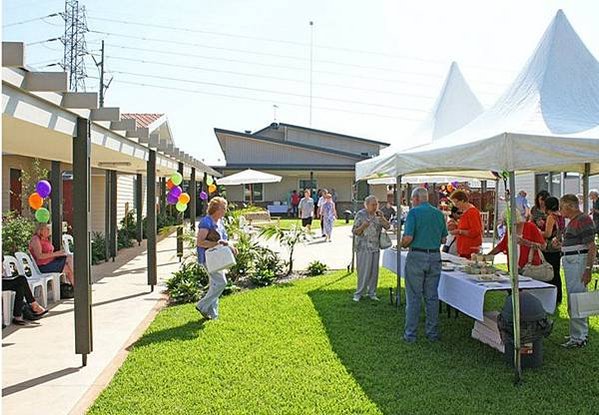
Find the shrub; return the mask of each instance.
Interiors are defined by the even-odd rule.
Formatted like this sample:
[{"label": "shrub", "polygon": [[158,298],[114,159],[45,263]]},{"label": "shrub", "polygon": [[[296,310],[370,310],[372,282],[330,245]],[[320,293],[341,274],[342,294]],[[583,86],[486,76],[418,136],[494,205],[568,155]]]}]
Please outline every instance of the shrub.
[{"label": "shrub", "polygon": [[293,256],[295,247],[298,243],[307,241],[308,231],[304,228],[296,225],[292,225],[291,229],[287,231],[282,229],[278,225],[274,225],[265,228],[261,231],[260,235],[268,239],[274,238],[279,241],[279,243],[287,248],[289,252],[288,268],[287,275],[291,274],[293,270]]},{"label": "shrub", "polygon": [[242,233],[240,233],[239,238],[235,246],[238,252],[235,258],[236,259],[236,263],[229,271],[227,275],[229,280],[233,282],[247,277],[253,273],[255,269],[254,259],[255,261],[255,251],[260,247],[257,243],[253,241],[250,235]]},{"label": "shrub", "polygon": [[307,269],[307,275],[311,276],[315,276],[322,275],[327,271],[327,265],[317,260],[310,263]]},{"label": "shrub", "polygon": [[122,229],[118,229],[117,234],[117,250],[120,250],[124,248],[129,248],[133,246],[133,242],[128,233],[126,229],[120,228]]},{"label": "shrub", "polygon": [[91,257],[92,265],[96,265],[101,261],[106,261],[106,241],[104,235],[100,232],[93,232],[92,236]]},{"label": "shrub", "polygon": [[254,266],[254,270],[250,275],[250,281],[257,286],[266,286],[272,284],[277,277],[283,272],[283,263],[276,252],[264,247],[259,247],[255,251]]},{"label": "shrub", "polygon": [[183,263],[181,267],[178,271],[174,272],[172,277],[165,282],[172,302],[177,303],[185,303],[198,301],[203,292],[204,287],[209,284],[209,276],[205,268],[201,266],[194,260],[190,260]]},{"label": "shrub", "polygon": [[26,252],[30,241],[35,229],[35,225],[33,221],[27,218],[20,216],[17,212],[9,211],[2,218],[2,251],[3,255],[14,255],[15,252]]},{"label": "shrub", "polygon": [[[157,229],[158,231],[166,227],[172,226],[177,224],[177,217],[169,214],[168,212],[162,212],[157,215]],[[144,223],[144,227],[145,229],[145,225]]]}]

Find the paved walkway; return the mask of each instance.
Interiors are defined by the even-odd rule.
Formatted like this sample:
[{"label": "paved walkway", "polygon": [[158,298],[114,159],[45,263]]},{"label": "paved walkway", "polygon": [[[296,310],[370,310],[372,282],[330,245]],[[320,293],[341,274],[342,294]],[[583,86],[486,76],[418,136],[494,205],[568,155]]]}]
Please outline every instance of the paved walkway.
[{"label": "paved walkway", "polygon": [[93,351],[88,357],[87,367],[81,367],[81,356],[74,353],[74,335],[73,300],[66,300],[53,307],[48,315],[35,325],[17,328],[13,326],[3,330],[2,414],[75,414],[84,413],[87,406],[107,384],[126,356],[126,349],[145,329],[164,302],[163,283],[178,266],[175,235],[171,235],[159,242],[157,250],[159,284],[152,293],[147,285],[145,241],[142,246],[121,251],[116,261],[94,266],[92,272],[95,282],[92,287],[93,309]]},{"label": "paved walkway", "polygon": [[[294,270],[298,271],[307,269],[308,265],[313,261],[317,260],[327,265],[329,269],[333,270],[346,269],[349,264],[351,264],[352,240],[351,226],[338,226],[333,229],[332,242],[325,242],[324,238],[321,238],[319,232],[306,244],[298,244],[295,249],[294,256]],[[288,251],[282,247],[274,240],[265,241],[261,239],[260,243],[281,254],[281,258],[288,260]],[[487,252],[492,248],[491,238],[486,238],[483,244],[483,250]],[[506,256],[501,254],[496,256],[495,263],[500,264],[506,263]],[[391,237],[394,244],[396,239],[394,233]]]}]

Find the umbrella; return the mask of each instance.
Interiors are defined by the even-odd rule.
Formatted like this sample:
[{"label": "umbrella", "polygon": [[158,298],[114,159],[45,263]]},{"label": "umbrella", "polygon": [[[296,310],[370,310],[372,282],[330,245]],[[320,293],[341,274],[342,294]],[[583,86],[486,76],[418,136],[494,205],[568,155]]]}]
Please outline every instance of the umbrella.
[{"label": "umbrella", "polygon": [[253,203],[253,184],[268,183],[276,183],[281,181],[283,177],[275,175],[250,169],[249,169],[221,178],[217,179],[217,184],[222,185],[250,185],[250,203]]}]

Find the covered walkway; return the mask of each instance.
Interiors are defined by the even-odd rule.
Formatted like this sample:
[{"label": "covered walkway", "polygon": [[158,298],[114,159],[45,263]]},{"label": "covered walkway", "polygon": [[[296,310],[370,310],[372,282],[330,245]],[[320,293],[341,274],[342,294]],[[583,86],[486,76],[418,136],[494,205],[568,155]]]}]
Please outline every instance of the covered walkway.
[{"label": "covered walkway", "polygon": [[73,300],[64,300],[50,310],[49,314],[37,323],[17,329],[13,326],[3,331],[2,410],[3,414],[34,413],[55,414],[82,413],[107,384],[126,356],[126,349],[141,335],[156,313],[165,303],[164,282],[179,266],[176,249],[176,235],[172,234],[157,243],[158,282],[157,289],[151,292],[147,282],[146,240],[141,246],[127,249],[115,261],[92,267],[92,277],[97,282],[92,285],[92,321],[94,332],[94,348],[93,359],[89,359],[87,366],[81,367],[81,358],[73,353],[74,335],[74,313]]}]

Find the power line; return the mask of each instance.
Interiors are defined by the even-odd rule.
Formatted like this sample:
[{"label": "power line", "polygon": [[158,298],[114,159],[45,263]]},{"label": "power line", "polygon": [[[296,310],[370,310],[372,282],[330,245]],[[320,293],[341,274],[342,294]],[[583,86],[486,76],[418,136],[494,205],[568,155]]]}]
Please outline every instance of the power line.
[{"label": "power line", "polygon": [[[164,76],[111,70],[111,73],[129,75],[148,78],[181,82],[197,85],[201,85],[214,86],[224,88],[243,90],[257,92],[264,92],[274,94],[290,96],[301,98],[308,98],[309,95],[258,88],[247,87],[236,85],[197,81],[179,78]],[[424,110],[410,108],[360,101],[326,97],[322,96],[313,96],[314,99],[317,99],[330,101],[378,107],[404,111],[427,112]]]},{"label": "power line", "polygon": [[41,20],[52,17],[60,16],[60,13],[54,13],[47,15],[30,19],[12,23],[4,25],[2,26],[5,28],[11,27]]},{"label": "power line", "polygon": [[[272,104],[273,101],[271,100],[234,95],[217,93],[213,93],[197,90],[192,90],[185,88],[144,83],[115,79],[115,81],[125,84],[144,87],[156,88],[166,90],[184,92],[188,93],[222,97],[242,100]],[[421,121],[423,119],[412,118],[401,116],[388,115],[379,113],[346,110],[329,107],[316,106],[312,108],[345,113],[348,113],[378,117],[417,122]],[[307,105],[288,102],[277,101],[278,104],[300,107],[307,107]],[[97,79],[97,77],[89,77],[93,79]]]},{"label": "power line", "polygon": [[[110,43],[107,47],[127,50],[131,50],[176,56],[189,57],[210,60],[244,64],[300,71],[305,71],[305,68],[251,61],[236,59],[216,57],[189,53],[183,53],[166,50],[143,48],[121,45]],[[366,91],[396,95],[406,95],[416,97],[424,97],[414,94],[408,94],[398,93],[368,88],[353,87],[345,85],[330,83],[318,82],[314,82],[314,85],[327,86],[352,89]],[[411,86],[418,86],[433,87],[434,85],[425,83],[404,81],[396,80],[395,82],[407,84]],[[315,73],[320,73],[333,75],[352,76],[341,72],[324,71],[314,70]],[[377,78],[368,78],[366,79],[381,80]],[[360,76],[360,79],[365,79],[365,77]],[[431,99],[433,97],[425,97]]]},{"label": "power line", "polygon": [[[124,20],[94,16],[88,18],[95,20],[146,27],[156,28],[187,33],[205,34],[210,35],[232,38],[238,38],[293,45],[309,48],[310,43],[280,39],[229,33],[196,29],[143,22],[138,22],[130,20]],[[369,50],[314,44],[313,47],[319,49],[335,50],[345,52],[366,54],[382,56],[391,58],[408,60],[439,64],[447,64],[445,60],[416,57]],[[348,65],[362,68],[396,72],[394,68],[383,68],[374,66],[362,65],[354,65],[347,63],[335,61],[319,60],[318,62],[324,63]],[[512,70],[493,67],[488,67],[473,65],[465,65],[471,67],[475,67],[487,70],[503,72],[515,72]],[[299,59],[308,60],[297,56],[279,55],[282,57],[292,59]],[[437,76],[432,74],[426,74],[432,76]]]}]

